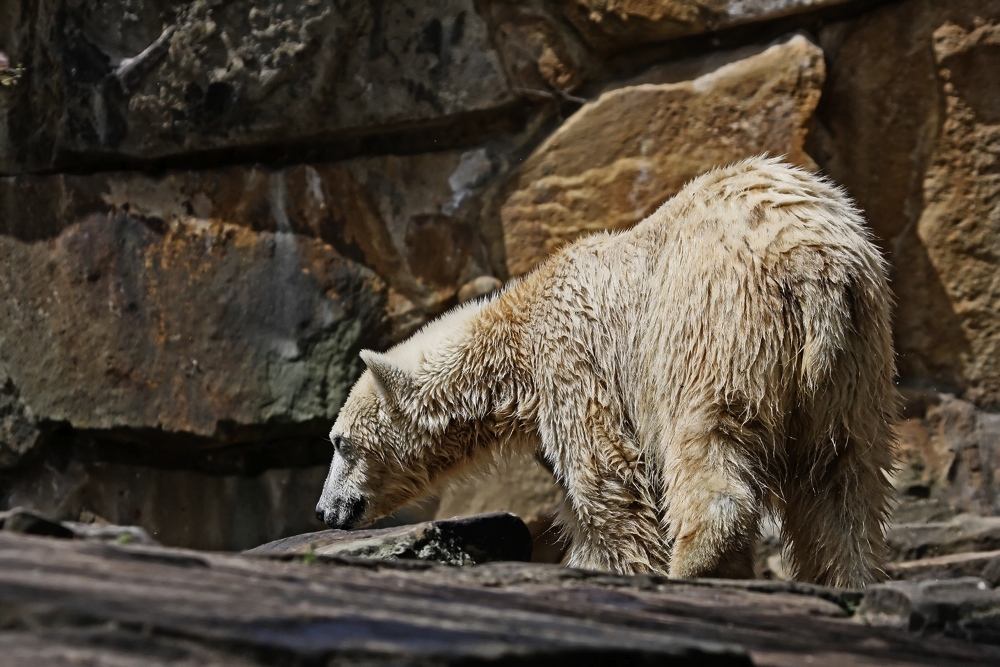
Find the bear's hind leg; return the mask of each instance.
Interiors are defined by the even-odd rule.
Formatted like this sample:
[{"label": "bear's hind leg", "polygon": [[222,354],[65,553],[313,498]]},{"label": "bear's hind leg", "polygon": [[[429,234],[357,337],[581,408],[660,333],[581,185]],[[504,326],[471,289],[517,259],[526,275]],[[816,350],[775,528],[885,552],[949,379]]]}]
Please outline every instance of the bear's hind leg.
[{"label": "bear's hind leg", "polygon": [[[891,469],[891,452],[887,444],[870,445],[854,440],[846,440],[846,444],[838,444],[839,456],[819,469],[798,471],[782,489],[784,498],[782,506],[784,540],[790,555],[797,580],[830,586],[859,587],[886,578],[883,569],[885,524],[889,510],[890,485],[884,471]],[[834,443],[828,440],[818,446],[834,447]]]},{"label": "bear's hind leg", "polygon": [[676,578],[710,577],[723,578],[753,578],[755,555],[760,531],[760,493],[753,474],[752,462],[741,455],[742,447],[717,431],[705,437],[688,439],[671,449],[666,479],[669,503],[666,515],[669,524],[672,548],[669,576]]}]

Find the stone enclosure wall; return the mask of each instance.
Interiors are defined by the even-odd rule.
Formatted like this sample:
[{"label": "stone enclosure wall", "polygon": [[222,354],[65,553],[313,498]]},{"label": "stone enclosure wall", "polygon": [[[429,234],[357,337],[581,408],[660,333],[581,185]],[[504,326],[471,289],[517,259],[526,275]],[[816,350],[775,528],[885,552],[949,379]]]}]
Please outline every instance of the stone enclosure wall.
[{"label": "stone enclosure wall", "polygon": [[[63,518],[140,524],[165,544],[232,550],[320,527],[311,516],[331,452],[324,436],[360,368],[358,349],[384,347],[450,306],[529,270],[560,244],[592,230],[626,228],[644,217],[694,176],[714,166],[766,151],[829,174],[856,198],[891,263],[896,296],[895,335],[907,418],[901,426],[900,518],[944,518],[959,512],[1000,512],[1000,0],[524,0],[256,3],[235,0],[0,1],[0,342],[0,508],[27,505]],[[425,516],[506,508],[532,518],[538,531],[561,496],[542,467],[524,461],[473,488],[458,488],[410,513]]]}]

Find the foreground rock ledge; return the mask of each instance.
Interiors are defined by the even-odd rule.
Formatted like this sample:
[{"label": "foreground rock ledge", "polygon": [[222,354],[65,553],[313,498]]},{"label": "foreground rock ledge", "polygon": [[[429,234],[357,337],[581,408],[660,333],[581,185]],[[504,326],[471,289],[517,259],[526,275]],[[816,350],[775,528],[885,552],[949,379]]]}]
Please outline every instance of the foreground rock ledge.
[{"label": "foreground rock ledge", "polygon": [[433,564],[332,559],[311,565],[252,557],[35,537],[0,533],[0,652],[6,665],[70,664],[81,660],[94,665],[137,665],[155,662],[190,665],[310,664],[421,665],[489,664],[658,665],[782,665],[991,664],[1000,663],[1000,649],[943,639],[923,639],[889,627],[867,627],[849,617],[858,595],[789,584],[698,582],[670,582],[654,577],[615,577],[548,566],[508,563],[459,568]]}]

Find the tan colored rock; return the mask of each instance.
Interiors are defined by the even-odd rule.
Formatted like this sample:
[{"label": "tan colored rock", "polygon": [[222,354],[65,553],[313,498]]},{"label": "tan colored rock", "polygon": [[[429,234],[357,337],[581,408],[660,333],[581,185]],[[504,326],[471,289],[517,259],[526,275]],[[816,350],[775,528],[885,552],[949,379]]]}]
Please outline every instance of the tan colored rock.
[{"label": "tan colored rock", "polygon": [[733,27],[846,4],[852,0],[560,0],[565,14],[592,47],[604,51],[615,51],[633,48],[638,44],[651,43]]},{"label": "tan colored rock", "polygon": [[819,115],[823,124],[820,159],[827,171],[856,197],[891,256],[894,289],[898,298],[895,332],[900,374],[904,382],[935,385],[991,410],[1000,407],[1000,243],[1000,97],[993,73],[1000,69],[1000,3],[995,0],[961,0],[946,3],[918,0],[881,7],[850,24],[832,27],[821,35],[831,61],[830,82]]},{"label": "tan colored rock", "polygon": [[659,85],[633,85],[605,93],[572,116],[526,160],[501,210],[509,273],[516,275],[527,272],[558,247],[590,231],[625,229],[638,222],[679,190],[686,181],[714,167],[764,152],[787,155],[791,162],[813,168],[814,164],[805,151],[805,142],[824,79],[823,52],[802,36],[795,37],[688,82]]}]

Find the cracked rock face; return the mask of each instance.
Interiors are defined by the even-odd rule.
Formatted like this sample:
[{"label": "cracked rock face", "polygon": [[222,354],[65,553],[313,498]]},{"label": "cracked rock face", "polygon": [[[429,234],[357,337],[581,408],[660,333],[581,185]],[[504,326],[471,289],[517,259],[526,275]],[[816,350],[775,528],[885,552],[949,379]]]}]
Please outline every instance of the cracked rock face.
[{"label": "cracked rock face", "polygon": [[[294,234],[284,211],[277,207],[235,220],[217,219],[194,209],[209,197],[202,192],[187,200],[176,182],[137,177],[121,181],[99,177],[57,177],[10,178],[0,184],[0,210],[7,212],[2,221],[0,281],[0,360],[23,402],[41,420],[66,423],[77,430],[152,429],[225,441],[238,438],[240,426],[273,423],[299,424],[332,418],[359,370],[358,349],[382,344],[380,326],[385,296],[384,283],[368,269],[346,259],[322,240]],[[270,200],[280,199],[283,182],[260,175],[266,186],[280,190]]]},{"label": "cracked rock face", "polygon": [[805,140],[824,80],[823,51],[800,35],[709,72],[693,80],[661,84],[640,82],[611,90],[580,109],[553,133],[524,163],[501,210],[508,269],[513,276],[528,272],[556,248],[588,232],[625,229],[637,223],[680,189],[690,179],[714,167],[766,152],[786,156],[795,164],[816,166],[805,152]]},{"label": "cracked rock face", "polygon": [[846,4],[852,0],[664,0],[653,2],[646,0],[561,0],[561,5],[567,17],[577,28],[592,47],[607,52],[611,52],[634,48],[636,44],[651,43],[754,23]]},{"label": "cracked rock face", "polygon": [[178,4],[151,0],[122,0],[112,12],[99,5],[76,4],[71,12],[58,10],[61,3],[44,3],[33,17],[12,7],[0,32],[9,54],[30,64],[30,76],[0,108],[8,132],[0,134],[0,171],[31,170],[124,158],[141,160],[223,149],[245,149],[273,143],[307,145],[312,141],[406,124],[429,123],[445,126],[457,116],[495,112],[518,98],[509,87],[500,56],[492,46],[486,24],[470,0],[448,0],[444,2],[338,3],[327,1],[302,3],[196,2]]}]

